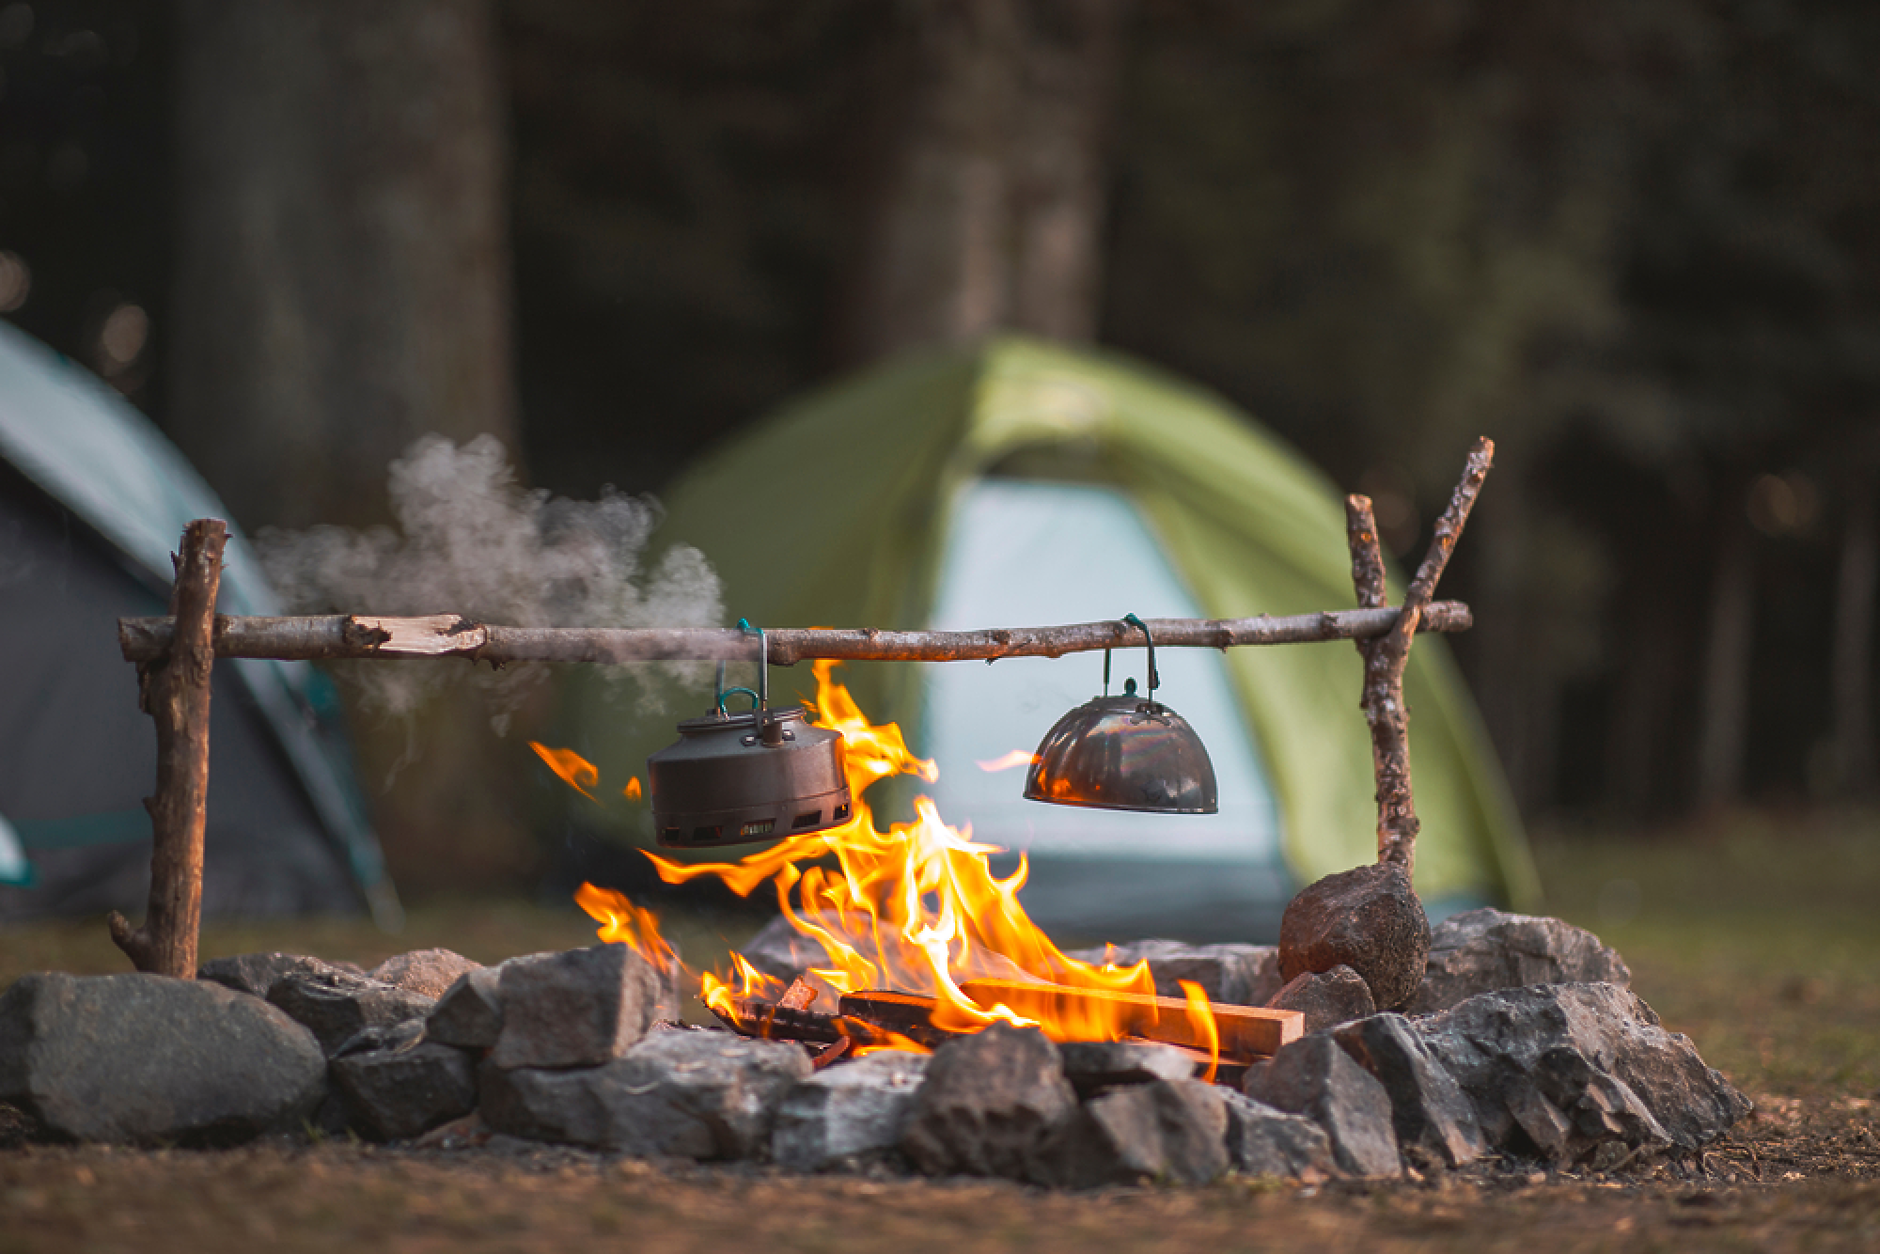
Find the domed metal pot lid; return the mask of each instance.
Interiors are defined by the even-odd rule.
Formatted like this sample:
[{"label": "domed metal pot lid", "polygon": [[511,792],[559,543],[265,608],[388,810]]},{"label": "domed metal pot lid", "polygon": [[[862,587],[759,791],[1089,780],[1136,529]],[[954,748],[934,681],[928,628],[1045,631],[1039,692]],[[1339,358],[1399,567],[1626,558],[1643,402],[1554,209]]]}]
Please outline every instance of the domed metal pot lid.
[{"label": "domed metal pot lid", "polygon": [[1211,760],[1191,725],[1170,707],[1136,695],[1094,698],[1061,717],[1042,740],[1026,777],[1025,798],[1062,805],[1147,812],[1209,814],[1218,812],[1218,790]]},{"label": "domed metal pot lid", "polygon": [[1207,814],[1218,813],[1218,790],[1212,763],[1200,739],[1185,719],[1152,696],[1160,684],[1149,627],[1132,613],[1121,621],[1143,631],[1147,656],[1149,696],[1138,696],[1133,678],[1127,682],[1124,695],[1109,697],[1111,657],[1106,649],[1103,672],[1105,693],[1062,716],[1041,741],[1026,777],[1025,798],[1055,804],[1141,812]]}]

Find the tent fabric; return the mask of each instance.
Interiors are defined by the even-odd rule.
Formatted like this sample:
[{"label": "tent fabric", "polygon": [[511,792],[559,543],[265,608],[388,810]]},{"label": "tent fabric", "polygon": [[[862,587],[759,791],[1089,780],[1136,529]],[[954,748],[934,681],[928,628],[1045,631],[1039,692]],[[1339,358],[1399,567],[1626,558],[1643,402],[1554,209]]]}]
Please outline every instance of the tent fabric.
[{"label": "tent fabric", "polygon": [[[1295,451],[1217,397],[1121,356],[1001,337],[980,345],[898,360],[798,401],[706,457],[667,492],[663,537],[699,548],[722,576],[729,611],[765,625],[857,625],[913,630],[930,624],[955,512],[971,485],[993,474],[1111,485],[1131,500],[1206,617],[1298,614],[1353,605],[1341,495]],[[1375,858],[1375,813],[1368,733],[1357,705],[1362,667],[1353,647],[1333,643],[1234,649],[1225,654],[1226,671],[1278,802],[1286,867],[1300,884]],[[1405,680],[1421,835],[1416,880],[1425,900],[1472,899],[1522,906],[1537,900],[1537,883],[1516,814],[1474,709],[1442,641],[1424,635],[1416,644]],[[918,728],[925,683],[920,667],[856,663],[845,678],[870,715]],[[578,733],[591,751],[625,764],[648,747],[623,727],[617,711],[587,712]],[[648,826],[619,811],[615,820],[637,834]],[[1131,609],[1125,588],[1114,599],[1116,617]]]},{"label": "tent fabric", "polygon": [[[30,860],[39,881],[34,889],[0,893],[0,919],[132,903],[142,894],[124,885],[147,874],[149,826],[140,802],[154,778],[154,736],[136,704],[136,675],[118,653],[115,625],[118,616],[164,613],[171,573],[170,553],[188,520],[227,513],[197,473],[150,423],[101,382],[8,324],[0,325],[0,639],[13,657],[33,659],[0,697],[0,807],[14,846]],[[263,914],[349,907],[363,890],[383,918],[397,906],[342,746],[326,733],[314,711],[320,682],[307,665],[242,660],[218,666],[214,682],[210,814],[205,877],[205,911]],[[232,526],[218,605],[224,613],[279,613],[244,537]]]}]

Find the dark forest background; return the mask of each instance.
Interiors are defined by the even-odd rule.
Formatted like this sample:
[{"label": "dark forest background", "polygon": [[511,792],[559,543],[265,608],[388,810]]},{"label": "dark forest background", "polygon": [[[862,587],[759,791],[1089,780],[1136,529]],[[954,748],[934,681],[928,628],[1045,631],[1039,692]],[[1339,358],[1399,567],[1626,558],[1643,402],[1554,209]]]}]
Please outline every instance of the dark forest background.
[{"label": "dark forest background", "polygon": [[1527,815],[1654,819],[1744,801],[1781,804],[1851,797],[1873,788],[1877,468],[1880,463],[1880,7],[1861,0],[812,0],[604,3],[575,0],[17,0],[0,4],[0,313],[111,380],[183,445],[247,526],[375,520],[386,462],[421,431],[499,434],[541,487],[588,497],[604,483],[655,494],[691,457],[791,395],[886,354],[1008,327],[1125,349],[1217,389],[1299,446],[1346,489],[1371,493],[1393,549],[1418,551],[1473,434],[1498,440],[1498,467],[1444,591],[1474,604],[1479,626],[1456,646]]}]

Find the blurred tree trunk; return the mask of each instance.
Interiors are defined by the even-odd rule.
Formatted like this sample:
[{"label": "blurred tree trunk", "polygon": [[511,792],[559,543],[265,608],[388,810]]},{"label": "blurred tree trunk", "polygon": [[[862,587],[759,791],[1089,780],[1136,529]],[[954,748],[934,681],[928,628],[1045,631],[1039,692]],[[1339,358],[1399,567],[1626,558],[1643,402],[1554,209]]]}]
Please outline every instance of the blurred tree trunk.
[{"label": "blurred tree trunk", "polygon": [[1696,801],[1703,806],[1727,805],[1740,797],[1748,726],[1748,703],[1753,640],[1755,576],[1752,537],[1745,519],[1741,492],[1733,490],[1727,495],[1716,549],[1705,647],[1697,769]]},{"label": "blurred tree trunk", "polygon": [[898,97],[882,173],[866,211],[865,257],[855,283],[844,334],[846,355],[864,361],[922,344],[964,342],[1005,327],[1071,341],[1091,338],[1097,320],[1105,178],[1105,145],[1121,35],[1122,0],[928,0],[914,5],[888,90]]},{"label": "blurred tree trunk", "polygon": [[517,448],[511,372],[505,104],[496,64],[494,7],[484,0],[183,0],[178,9],[178,269],[171,362],[173,433],[245,525],[364,521],[383,515],[385,466],[418,435],[432,430],[461,439],[489,431]]},{"label": "blurred tree trunk", "polygon": [[1872,484],[1873,462],[1864,459],[1850,477],[1847,516],[1839,564],[1834,640],[1831,665],[1837,786],[1846,793],[1873,792],[1874,751],[1872,665],[1876,584],[1880,582],[1880,495]]},{"label": "blurred tree trunk", "polygon": [[[171,365],[172,432],[245,526],[375,523],[387,517],[386,466],[419,435],[433,431],[460,440],[491,432],[518,450],[512,383],[505,96],[497,64],[494,4],[483,0],[182,0],[178,7],[178,268]],[[355,721],[363,777],[378,785],[374,813],[392,874],[406,889],[512,886],[537,855],[519,820],[527,750],[489,734],[480,698],[466,686],[397,723]]]}]

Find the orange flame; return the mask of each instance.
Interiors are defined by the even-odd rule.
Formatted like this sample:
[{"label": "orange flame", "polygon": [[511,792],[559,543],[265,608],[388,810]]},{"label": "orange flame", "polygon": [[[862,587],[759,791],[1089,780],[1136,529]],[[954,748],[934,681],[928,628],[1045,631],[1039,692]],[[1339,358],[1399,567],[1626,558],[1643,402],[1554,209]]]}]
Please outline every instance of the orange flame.
[{"label": "orange flame", "polygon": [[599,769],[571,749],[556,749],[547,747],[537,742],[529,741],[530,746],[559,778],[591,800],[599,800],[587,789],[598,784]]},{"label": "orange flame", "polygon": [[[930,798],[916,798],[916,820],[879,830],[863,795],[869,785],[894,775],[911,774],[932,782],[937,774],[933,763],[914,757],[897,725],[870,725],[846,688],[832,678],[834,662],[816,662],[818,722],[842,732],[842,755],[854,803],[851,820],[834,828],[787,838],[734,863],[681,864],[648,854],[669,884],[713,876],[742,896],[768,880],[793,928],[820,946],[828,961],[812,971],[842,993],[887,987],[934,996],[939,1004],[932,1021],[944,1030],[971,1031],[1000,1020],[1040,1028],[1056,1040],[1114,1040],[1125,1034],[1125,1013],[1100,998],[1043,999],[1027,1016],[996,1000],[982,1006],[959,987],[973,976],[1026,977],[1075,988],[1154,995],[1148,964],[1092,966],[1069,958],[1030,920],[1017,899],[1028,873],[1025,861],[1005,880],[992,875],[987,858],[1001,849],[971,841],[970,832],[945,825]],[[724,1000],[725,980],[711,976],[701,995]],[[1198,1012],[1213,1021],[1204,999]],[[835,866],[815,864],[832,856]]]},{"label": "orange flame", "polygon": [[631,778],[622,791],[624,796],[631,801],[641,801],[643,794],[641,780],[636,776]]},{"label": "orange flame", "polygon": [[650,961],[656,968],[676,972],[682,969],[677,953],[658,931],[658,919],[651,911],[635,905],[624,894],[585,882],[575,891],[575,902],[601,925],[596,933],[602,941],[624,943]]},{"label": "orange flame", "polygon": [[1218,1025],[1204,991],[1196,982],[1185,980],[1178,980],[1186,1002],[1186,1011],[1189,1022],[1195,1029],[1197,1038],[1207,1043],[1209,1060],[1203,1080],[1210,1083],[1214,1081],[1218,1069],[1220,1046]]},{"label": "orange flame", "polygon": [[998,772],[1029,766],[1037,760],[1037,755],[1023,750],[1015,749],[995,759],[975,761],[981,771]]}]

